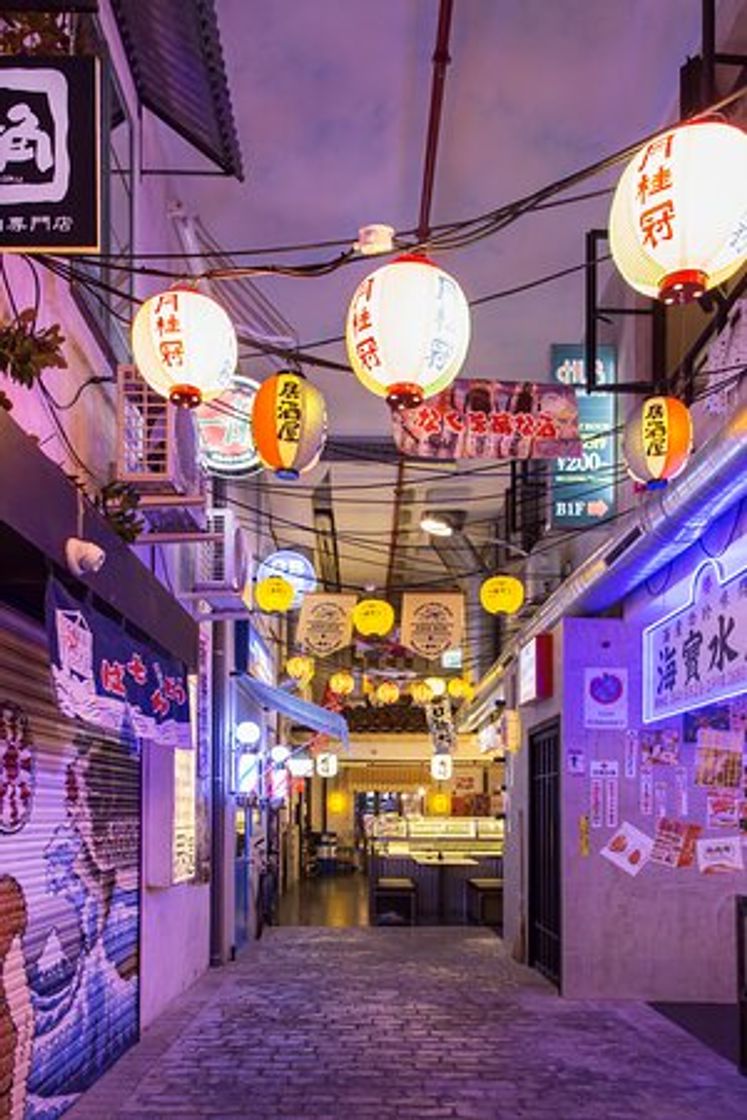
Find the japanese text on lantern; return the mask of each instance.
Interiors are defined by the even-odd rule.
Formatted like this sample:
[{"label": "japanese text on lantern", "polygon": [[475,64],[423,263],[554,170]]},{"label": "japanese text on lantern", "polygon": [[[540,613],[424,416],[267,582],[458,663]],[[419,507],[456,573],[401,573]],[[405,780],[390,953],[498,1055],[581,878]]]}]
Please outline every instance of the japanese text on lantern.
[{"label": "japanese text on lantern", "polygon": [[360,284],[354,296],[352,322],[356,353],[365,368],[370,369],[381,365],[378,343],[372,332],[373,328],[370,306],[375,277],[371,276]]},{"label": "japanese text on lantern", "polygon": [[276,410],[277,424],[277,440],[284,442],[298,443],[300,441],[302,412],[301,401],[301,383],[295,378],[282,379],[279,387]]},{"label": "japanese text on lantern", "polygon": [[185,351],[183,331],[179,303],[179,292],[172,291],[164,293],[155,300],[153,311],[153,327],[159,339],[158,346],[159,355],[165,366],[171,369],[183,367],[185,360]]},{"label": "japanese text on lantern", "polygon": [[666,408],[661,398],[652,398],[644,403],[641,421],[641,429],[644,452],[647,458],[666,456],[668,446],[668,429]]},{"label": "japanese text on lantern", "polygon": [[694,577],[692,599],[684,607],[647,629],[643,636],[644,716],[646,722],[733,695],[747,687],[747,572],[742,571],[723,584],[719,581],[718,572],[710,563],[703,566]]},{"label": "japanese text on lantern", "polygon": [[652,141],[645,149],[639,166],[636,187],[636,205],[643,246],[655,250],[661,241],[671,241],[674,235],[674,225],[676,217],[673,197],[674,179],[670,162],[675,134],[671,132]]}]

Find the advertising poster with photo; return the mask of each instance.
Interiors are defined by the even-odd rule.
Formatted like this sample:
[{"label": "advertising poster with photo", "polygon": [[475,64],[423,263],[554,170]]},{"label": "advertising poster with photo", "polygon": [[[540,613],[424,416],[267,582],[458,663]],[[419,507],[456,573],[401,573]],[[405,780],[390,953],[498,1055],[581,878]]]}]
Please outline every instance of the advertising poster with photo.
[{"label": "advertising poster with photo", "polygon": [[672,728],[659,731],[643,731],[639,733],[640,756],[641,766],[654,765],[663,765],[674,766],[679,763],[680,751],[680,734],[678,730]]},{"label": "advertising poster with photo", "polygon": [[693,866],[695,858],[695,845],[702,832],[701,826],[672,818],[663,817],[658,821],[650,858],[652,862],[672,868],[685,868]]},{"label": "advertising poster with photo", "polygon": [[623,821],[622,825],[601,850],[600,855],[630,876],[636,877],[649,860],[653,846],[653,840],[627,821]]},{"label": "advertising poster with photo", "polygon": [[741,803],[736,790],[720,790],[718,791],[709,791],[706,796],[706,822],[708,828],[726,828],[735,829],[740,826],[740,815]]},{"label": "advertising poster with photo", "polygon": [[584,726],[588,729],[625,729],[628,724],[628,670],[623,668],[586,668],[584,678]]},{"label": "advertising poster with photo", "polygon": [[744,870],[744,865],[741,836],[736,835],[731,837],[704,838],[697,841],[697,859],[699,871],[704,874],[713,874],[728,873]]},{"label": "advertising poster with photo", "polygon": [[697,733],[695,785],[704,787],[732,788],[737,789],[741,787],[744,762],[743,758],[744,738],[741,731],[722,730],[709,727],[705,728],[701,727]]}]

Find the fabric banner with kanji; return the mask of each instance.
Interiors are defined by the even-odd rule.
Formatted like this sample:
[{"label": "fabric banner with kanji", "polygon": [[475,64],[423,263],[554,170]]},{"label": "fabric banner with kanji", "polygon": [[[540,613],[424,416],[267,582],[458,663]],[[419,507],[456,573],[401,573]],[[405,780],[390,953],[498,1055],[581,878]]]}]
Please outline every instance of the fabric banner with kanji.
[{"label": "fabric banner with kanji", "polygon": [[405,455],[418,458],[451,460],[466,459],[496,460],[507,459],[552,459],[581,455],[578,406],[574,388],[562,385],[482,380],[457,380],[448,388],[412,408],[392,412],[394,440],[398,450]]},{"label": "fabric banner with kanji", "polygon": [[351,644],[353,630],[352,613],[357,601],[357,596],[353,594],[341,594],[311,593],[305,595],[302,603],[296,638],[299,645],[307,652],[322,657],[329,655]]},{"label": "fabric banner with kanji", "polygon": [[185,665],[134,638],[121,626],[72,596],[55,579],[49,579],[46,594],[46,626],[50,652],[52,680],[60,710],[67,715],[119,733],[124,723],[129,723],[135,736],[185,748],[191,748],[189,701]]},{"label": "fabric banner with kanji", "polygon": [[432,660],[440,656],[445,650],[458,648],[462,641],[464,625],[464,596],[458,592],[432,593],[416,593],[408,592],[403,595],[401,630],[401,644],[428,660]]}]

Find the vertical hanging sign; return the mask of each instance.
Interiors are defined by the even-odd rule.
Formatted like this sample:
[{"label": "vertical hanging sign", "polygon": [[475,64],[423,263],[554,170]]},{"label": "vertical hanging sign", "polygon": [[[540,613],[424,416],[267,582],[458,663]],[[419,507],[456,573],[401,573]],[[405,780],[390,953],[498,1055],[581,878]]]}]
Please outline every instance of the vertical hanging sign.
[{"label": "vertical hanging sign", "polygon": [[65,253],[100,251],[101,199],[100,102],[101,98],[101,74],[99,60],[92,56],[60,56],[48,57],[0,56],[0,251]]},{"label": "vertical hanging sign", "polygon": [[[614,514],[616,509],[615,486],[616,447],[615,426],[615,401],[613,395],[599,392],[585,394],[584,346],[554,344],[551,348],[551,380],[577,389],[579,433],[582,443],[581,455],[560,457],[553,463],[551,526],[557,528],[577,527],[594,525]],[[599,385],[614,384],[616,376],[616,352],[613,346],[599,346],[597,350],[596,380]]]}]

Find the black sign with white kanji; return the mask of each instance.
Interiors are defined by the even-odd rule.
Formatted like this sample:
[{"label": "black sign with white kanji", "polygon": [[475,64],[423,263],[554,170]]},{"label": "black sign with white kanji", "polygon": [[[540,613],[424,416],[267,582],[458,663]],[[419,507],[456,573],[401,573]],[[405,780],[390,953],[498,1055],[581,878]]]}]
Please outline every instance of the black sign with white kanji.
[{"label": "black sign with white kanji", "polygon": [[97,252],[100,248],[100,64],[96,57],[20,57],[4,56],[0,58],[0,251],[13,251],[58,253]]}]

